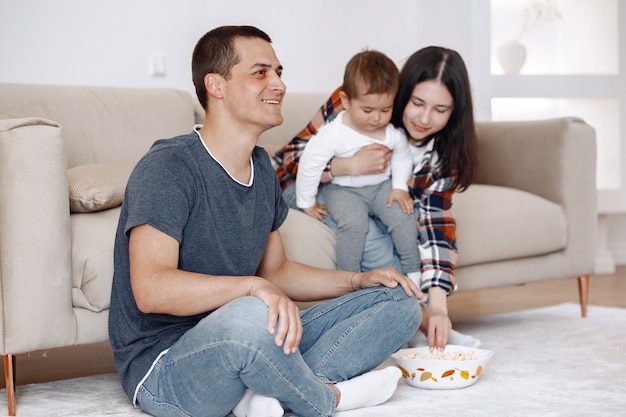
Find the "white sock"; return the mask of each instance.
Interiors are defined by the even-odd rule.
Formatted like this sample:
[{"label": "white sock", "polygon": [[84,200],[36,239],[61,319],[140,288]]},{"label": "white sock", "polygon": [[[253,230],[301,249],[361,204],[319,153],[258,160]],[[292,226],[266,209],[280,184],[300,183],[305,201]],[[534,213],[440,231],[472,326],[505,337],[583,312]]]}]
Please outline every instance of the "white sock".
[{"label": "white sock", "polygon": [[481,341],[473,336],[461,333],[453,329],[451,329],[448,339],[448,344],[465,346],[475,348],[479,348],[481,345]]},{"label": "white sock", "polygon": [[398,382],[402,375],[400,369],[394,366],[390,366],[381,370],[372,371],[346,381],[340,382],[335,385],[341,393],[340,401],[335,411],[345,411],[354,409],[374,406],[382,403],[386,401],[392,396],[396,389]]},{"label": "white sock", "polygon": [[240,401],[231,412],[237,417],[280,417],[284,415],[284,410],[278,401],[273,398],[260,395],[253,392],[252,390],[248,389]]}]

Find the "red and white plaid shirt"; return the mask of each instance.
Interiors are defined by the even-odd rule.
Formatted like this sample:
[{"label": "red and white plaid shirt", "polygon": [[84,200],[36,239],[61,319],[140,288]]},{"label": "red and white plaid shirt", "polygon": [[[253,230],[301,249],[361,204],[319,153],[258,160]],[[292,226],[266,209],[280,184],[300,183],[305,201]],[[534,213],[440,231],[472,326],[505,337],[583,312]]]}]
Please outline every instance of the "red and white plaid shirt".
[{"label": "red and white plaid shirt", "polygon": [[[456,234],[456,224],[453,209],[452,199],[454,192],[452,188],[452,177],[442,177],[436,153],[431,150],[427,151],[420,162],[414,166],[413,175],[408,181],[409,191],[413,198],[418,214],[418,235],[422,277],[421,290],[425,292],[432,287],[439,287],[451,294],[457,289],[454,273],[457,257]],[[295,181],[300,157],[309,139],[325,124],[333,120],[337,114],[343,110],[339,96],[340,88],[338,88],[312,118],[306,127],[272,157],[278,178],[283,189]],[[331,178],[328,166],[321,177],[321,183],[330,182]]]}]

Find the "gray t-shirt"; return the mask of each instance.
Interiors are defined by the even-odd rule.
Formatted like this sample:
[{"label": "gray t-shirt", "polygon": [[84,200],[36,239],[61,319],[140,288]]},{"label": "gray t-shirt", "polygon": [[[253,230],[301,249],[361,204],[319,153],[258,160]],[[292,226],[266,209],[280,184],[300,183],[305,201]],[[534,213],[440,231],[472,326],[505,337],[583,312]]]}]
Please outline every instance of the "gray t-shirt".
[{"label": "gray t-shirt", "polygon": [[214,275],[244,276],[255,275],[263,255],[270,232],[277,230],[286,218],[288,209],[282,198],[278,181],[267,154],[262,148],[256,147],[252,154],[253,177],[250,185],[240,184],[208,153],[196,132],[174,138],[157,141],[133,170],[127,185],[115,240],[114,273],[109,320],[109,338],[115,354],[115,363],[121,378],[123,387],[132,402],[136,387],[161,352],[169,347],[210,312],[188,317],[181,317],[164,314],[144,314],[137,308],[130,285],[128,244],[130,228],[146,223],[171,236],[180,243],[179,269]]}]

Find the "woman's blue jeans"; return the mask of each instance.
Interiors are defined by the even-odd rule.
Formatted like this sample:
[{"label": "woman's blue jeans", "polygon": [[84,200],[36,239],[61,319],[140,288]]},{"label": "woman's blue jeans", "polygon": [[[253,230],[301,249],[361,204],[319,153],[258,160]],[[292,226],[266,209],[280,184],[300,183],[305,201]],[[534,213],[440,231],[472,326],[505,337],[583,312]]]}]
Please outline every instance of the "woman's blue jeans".
[{"label": "woman's blue jeans", "polygon": [[401,287],[393,288],[377,286],[344,295],[301,312],[303,335],[298,352],[287,356],[274,342],[274,336],[267,332],[268,309],[262,300],[254,297],[242,297],[227,304],[206,317],[179,339],[157,362],[152,372],[139,389],[137,399],[143,410],[156,416],[225,416],[230,413],[248,388],[259,394],[275,398],[300,417],[334,415],[336,398],[327,384],[343,381],[373,369],[404,345],[416,331],[421,320],[421,312],[416,296],[408,297]]},{"label": "woman's blue jeans", "polygon": [[[379,219],[370,217],[369,224],[363,255],[361,262],[361,271],[368,271],[379,268],[392,267],[398,271],[403,272],[399,256],[396,252],[391,237],[387,231],[386,227]],[[282,191],[283,198],[289,207],[297,210],[295,190],[295,185],[293,182]],[[338,227],[334,220],[329,216],[324,216],[325,224],[337,233]],[[324,192],[324,187],[320,185],[317,199],[320,204],[324,204],[323,196]]]}]

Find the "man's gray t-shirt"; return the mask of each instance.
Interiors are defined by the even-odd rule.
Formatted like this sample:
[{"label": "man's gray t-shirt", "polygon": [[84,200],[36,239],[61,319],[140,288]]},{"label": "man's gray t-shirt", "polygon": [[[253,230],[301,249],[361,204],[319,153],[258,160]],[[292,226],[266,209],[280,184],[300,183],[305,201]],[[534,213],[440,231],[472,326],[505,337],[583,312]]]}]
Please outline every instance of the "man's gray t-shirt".
[{"label": "man's gray t-shirt", "polygon": [[253,174],[252,183],[248,186],[235,181],[221,165],[208,153],[196,132],[174,138],[157,141],[133,170],[126,189],[116,236],[114,257],[115,263],[109,321],[109,335],[124,390],[132,401],[136,387],[161,352],[166,349],[210,312],[188,317],[173,316],[165,314],[144,314],[137,308],[130,285],[128,243],[130,228],[147,223],[180,242],[179,257],[179,269],[213,275],[244,276],[255,275],[263,255],[269,234],[278,229],[287,216],[288,209],[282,198],[278,181],[267,154],[262,148],[256,147],[252,154]]}]

